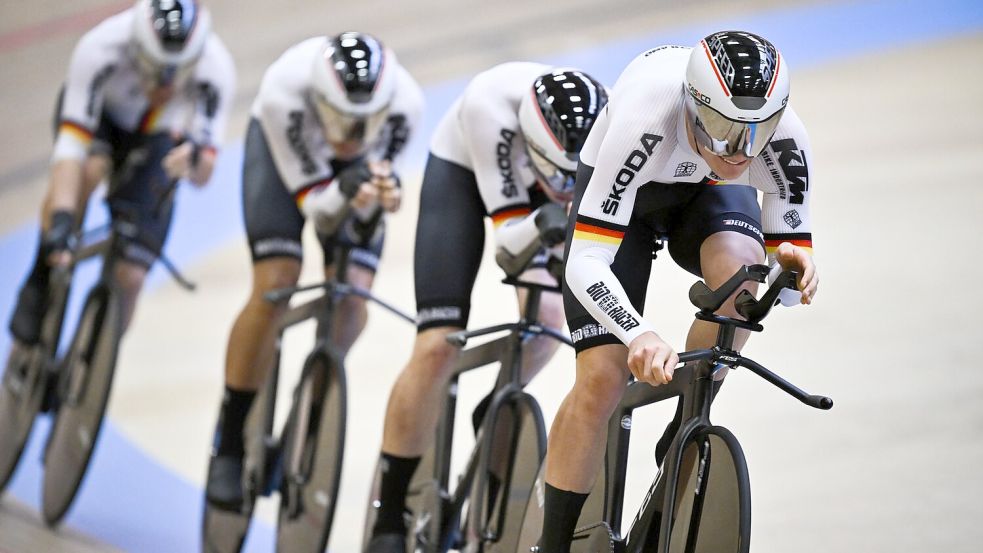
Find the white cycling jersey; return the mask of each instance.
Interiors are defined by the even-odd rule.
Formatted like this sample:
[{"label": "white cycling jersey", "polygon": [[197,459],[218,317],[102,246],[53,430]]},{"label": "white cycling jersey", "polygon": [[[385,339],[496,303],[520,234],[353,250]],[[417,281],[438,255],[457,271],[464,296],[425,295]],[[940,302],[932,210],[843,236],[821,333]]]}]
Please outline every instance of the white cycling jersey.
[{"label": "white cycling jersey", "polygon": [[[326,139],[315,109],[309,98],[312,69],[316,57],[323,49],[328,37],[313,37],[292,46],[267,69],[251,111],[252,115],[260,123],[280,177],[290,192],[300,200],[304,194],[314,188],[329,183],[334,176],[331,164],[336,155]],[[419,126],[424,104],[422,90],[410,74],[397,61],[393,68],[397,73],[396,90],[385,125],[377,140],[368,146],[367,159],[375,161],[387,159],[393,162],[394,170],[399,173],[404,163],[405,146],[412,134]]]},{"label": "white cycling jersey", "polygon": [[143,134],[165,132],[187,136],[202,146],[214,148],[222,143],[229,111],[235,89],[235,69],[231,56],[222,42],[214,33],[210,36],[193,74],[169,102],[158,107],[151,107],[143,91],[135,59],[131,52],[131,41],[135,12],[133,7],[108,18],[86,33],[74,48],[66,79],[53,160],[86,158],[89,146],[103,116],[107,116],[115,126],[124,131]]},{"label": "white cycling jersey", "polygon": [[[770,143],[751,163],[747,172],[737,180],[724,182],[714,175],[702,157],[689,146],[685,125],[685,73],[691,47],[663,46],[644,53],[634,59],[624,71],[613,88],[607,107],[595,123],[581,152],[581,161],[595,169],[581,199],[565,272],[568,286],[592,316],[626,344],[643,332],[654,330],[632,306],[624,290],[610,269],[632,215],[638,188],[647,183],[703,183],[709,186],[732,184],[750,185],[762,192],[762,229],[752,229],[765,243],[771,262],[774,251],[781,242],[790,242],[811,250],[811,223],[809,213],[811,152],[805,127],[789,105]],[[588,288],[602,282],[613,294],[601,305],[594,301]],[[731,224],[747,227],[748,223],[734,218]]]},{"label": "white cycling jersey", "polygon": [[536,185],[535,176],[531,168],[524,139],[519,126],[518,112],[521,98],[529,92],[535,79],[551,70],[551,66],[530,62],[511,62],[498,65],[477,75],[451,107],[438,125],[431,142],[431,153],[437,157],[473,170],[482,200],[497,229],[508,220],[528,215],[530,211],[529,187]]}]

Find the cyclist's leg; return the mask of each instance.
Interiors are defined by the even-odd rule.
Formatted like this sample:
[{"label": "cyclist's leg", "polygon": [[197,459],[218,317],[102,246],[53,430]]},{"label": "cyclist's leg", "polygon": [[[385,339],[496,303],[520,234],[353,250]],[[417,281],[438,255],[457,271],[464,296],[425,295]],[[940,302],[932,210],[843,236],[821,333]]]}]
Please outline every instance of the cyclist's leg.
[{"label": "cyclist's leg", "polygon": [[[334,279],[338,266],[338,260],[334,258],[339,248],[347,255],[345,282],[362,289],[371,290],[384,242],[384,221],[380,220],[369,236],[364,236],[355,229],[354,215],[342,223],[334,236],[319,236],[324,256],[324,277],[329,280]],[[331,342],[337,349],[343,359],[365,327],[367,320],[367,302],[364,298],[354,295],[346,295],[339,298],[335,306],[334,319],[331,323]]]},{"label": "cyclist's leg", "polygon": [[122,252],[122,259],[116,267],[116,281],[120,288],[123,305],[123,328],[127,328],[135,310],[136,301],[148,271],[160,254],[169,232],[172,216],[172,199],[165,197],[169,181],[161,162],[176,143],[169,134],[162,133],[148,136],[129,135],[115,151],[115,157],[120,160],[112,176],[111,195],[108,200],[112,218],[124,217],[134,220],[138,229],[135,239],[127,241]]},{"label": "cyclist's leg", "polygon": [[242,502],[241,478],[244,449],[242,432],[245,421],[258,389],[262,386],[273,362],[279,318],[287,307],[286,303],[272,304],[264,299],[265,292],[295,285],[299,277],[302,258],[301,235],[304,222],[303,217],[279,176],[260,126],[254,119],[250,124],[246,139],[243,178],[243,205],[245,224],[253,263],[252,270],[253,283],[250,295],[235,321],[228,340],[225,368],[225,387],[208,474],[207,497],[215,505],[234,508]]},{"label": "cyclist's leg", "polygon": [[[559,347],[560,343],[552,338],[538,336],[525,343],[523,351],[523,382],[527,383],[547,364]],[[539,309],[539,320],[544,326],[555,329],[561,329],[566,321],[564,316],[562,295],[553,293],[544,293],[541,297]],[[520,276],[521,280],[529,281],[549,285],[557,285],[556,281],[543,265],[536,265],[534,259],[534,265]],[[526,289],[520,288],[516,290],[520,312],[524,317],[526,299],[529,293]]]},{"label": "cyclist's leg", "polygon": [[443,400],[443,392],[458,351],[445,341],[447,334],[465,327],[469,316],[471,290],[480,264],[484,240],[484,206],[478,194],[474,174],[466,168],[430,155],[423,180],[414,256],[418,330],[411,357],[394,384],[387,409],[382,449],[383,468],[379,511],[373,534],[378,539],[387,534],[405,534],[403,515],[407,488],[420,458],[432,443]]},{"label": "cyclist's leg", "polygon": [[[627,365],[627,348],[591,316],[569,290],[565,289],[563,294],[565,314],[577,354],[576,363],[577,371],[574,386],[561,404],[550,431],[546,459],[546,491],[541,549],[542,553],[564,553],[569,550],[570,541],[584,501],[593,484],[602,462],[606,444],[608,420],[623,395],[629,376]],[[641,216],[632,219],[610,269],[624,288],[632,305],[642,313],[651,267],[654,235],[651,224],[644,222]],[[578,171],[576,198],[571,217],[572,222],[592,170],[589,166],[581,165]],[[568,225],[567,241],[571,241],[573,222]]]},{"label": "cyclist's leg", "polygon": [[[711,289],[719,288],[740,266],[763,262],[764,247],[760,232],[760,211],[754,189],[744,186],[719,186],[705,188],[689,205],[684,215],[677,218],[670,232],[669,251],[678,265],[697,276],[703,277]],[[719,325],[702,321],[694,321],[687,336],[686,350],[710,347],[715,343]],[[682,399],[677,404],[675,415],[657,444],[656,458],[660,465],[682,420]],[[749,331],[738,329],[735,338],[735,348],[741,350],[749,335]],[[726,316],[737,317],[732,301],[739,289],[718,313]],[[753,292],[757,289],[756,283],[748,282],[742,288]],[[714,393],[719,390],[720,382],[715,385]]]}]

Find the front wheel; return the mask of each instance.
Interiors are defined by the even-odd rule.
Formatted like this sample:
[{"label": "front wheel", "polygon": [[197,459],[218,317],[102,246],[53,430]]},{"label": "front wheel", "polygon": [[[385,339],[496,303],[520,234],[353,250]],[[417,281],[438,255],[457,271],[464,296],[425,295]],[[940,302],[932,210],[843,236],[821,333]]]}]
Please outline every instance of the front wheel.
[{"label": "front wheel", "polygon": [[86,301],[78,327],[60,372],[59,388],[60,404],[45,452],[44,461],[45,467],[42,500],[42,513],[47,525],[56,525],[64,516],[74,499],[84,476],[97,441],[109,396],[122,332],[122,310],[118,296],[109,287],[98,287],[92,291]]},{"label": "front wheel", "polygon": [[339,360],[326,350],[317,350],[309,356],[304,368],[301,380],[294,394],[294,400],[281,447],[283,458],[281,492],[278,526],[277,552],[323,552],[329,537],[337,500],[344,449],[346,418],[346,385],[344,371]]},{"label": "front wheel", "polygon": [[468,498],[468,511],[464,552],[513,553],[518,545],[526,507],[533,495],[539,469],[545,456],[546,442],[546,431],[540,407],[532,396],[524,392],[517,392],[488,414],[482,434],[484,447],[479,468],[486,472],[475,476]]},{"label": "front wheel", "polygon": [[656,551],[672,553],[747,553],[749,549],[750,525],[750,487],[745,457],[738,441],[730,431],[722,427],[714,426],[697,430],[686,438],[679,459],[674,493],[667,493],[661,506],[650,504],[650,508],[662,507],[660,513],[672,513],[671,517],[654,516],[643,547],[637,551]]}]

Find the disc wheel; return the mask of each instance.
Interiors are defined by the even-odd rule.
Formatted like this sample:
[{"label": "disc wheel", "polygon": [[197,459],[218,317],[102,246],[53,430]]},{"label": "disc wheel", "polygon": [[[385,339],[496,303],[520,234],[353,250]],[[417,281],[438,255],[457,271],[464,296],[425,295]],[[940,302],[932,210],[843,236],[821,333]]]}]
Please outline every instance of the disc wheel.
[{"label": "disc wheel", "polygon": [[48,525],[56,525],[64,516],[77,494],[97,442],[110,392],[122,330],[121,306],[117,296],[106,287],[93,289],[87,300],[76,332],[62,366],[58,385],[60,404],[44,455],[45,466],[42,497],[42,515]]},{"label": "disc wheel", "polygon": [[489,432],[483,442],[485,447],[479,467],[486,467],[487,474],[475,476],[468,498],[468,512],[463,552],[514,553],[518,546],[526,508],[532,499],[539,469],[545,456],[546,432],[541,410],[533,397],[524,392],[517,392],[510,397],[487,418],[485,424]]},{"label": "disc wheel", "polygon": [[330,533],[337,500],[344,451],[346,416],[346,387],[343,368],[336,357],[324,350],[317,350],[309,356],[304,368],[301,380],[294,393],[294,400],[281,445],[282,457],[282,475],[277,537],[277,552],[321,552],[325,549]]}]

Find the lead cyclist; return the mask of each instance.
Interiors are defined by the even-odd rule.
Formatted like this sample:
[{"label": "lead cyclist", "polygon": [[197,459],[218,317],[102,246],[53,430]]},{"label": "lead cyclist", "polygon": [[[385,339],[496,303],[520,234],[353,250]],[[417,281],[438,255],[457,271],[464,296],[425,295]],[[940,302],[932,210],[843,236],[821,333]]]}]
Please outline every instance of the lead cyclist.
[{"label": "lead cyclist", "polygon": [[[764,38],[747,32],[729,31],[712,33],[694,47],[662,46],[643,53],[630,63],[616,82],[609,104],[593,128],[582,151],[567,243],[564,307],[577,354],[577,380],[561,406],[551,428],[546,461],[545,521],[540,552],[567,553],[578,517],[603,459],[608,421],[631,376],[655,386],[670,382],[679,357],[641,315],[653,257],[666,241],[674,262],[716,289],[741,266],[768,261],[799,272],[798,293],[782,302],[811,303],[819,281],[813,261],[809,208],[811,152],[805,128],[789,105],[789,69],[777,48]],[[686,349],[705,348],[713,345],[716,331],[712,323],[695,321],[686,339]],[[679,425],[680,408],[656,447],[660,464]],[[732,296],[718,313],[737,318]],[[734,347],[741,349],[749,333],[740,329]],[[764,193],[760,206],[756,191]]]}]

